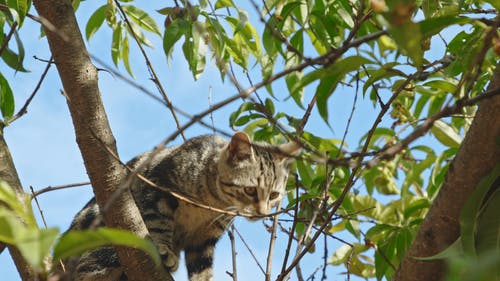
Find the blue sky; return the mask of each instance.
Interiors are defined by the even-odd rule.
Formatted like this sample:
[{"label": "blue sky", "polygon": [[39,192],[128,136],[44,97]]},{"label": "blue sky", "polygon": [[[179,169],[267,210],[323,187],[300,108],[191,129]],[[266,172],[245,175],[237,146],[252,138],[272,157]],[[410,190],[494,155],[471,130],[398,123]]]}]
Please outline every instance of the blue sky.
[{"label": "blue sky", "polygon": [[[62,87],[56,69],[52,67],[40,90],[28,109],[29,113],[5,129],[5,135],[21,180],[26,190],[31,186],[36,190],[45,187],[87,181],[87,177],[76,142],[72,125],[65,99],[60,93]],[[165,107],[109,73],[101,71],[99,75],[99,85],[121,158],[125,161],[144,151],[151,149],[176,129],[170,113]],[[213,61],[207,60],[207,68],[198,81],[194,81],[178,45],[168,65],[162,47],[161,38],[148,34],[155,47],[146,50],[173,104],[193,115],[208,108],[210,104],[209,95],[213,104],[237,93],[236,88],[227,81],[222,83],[219,73],[212,65]],[[31,73],[14,73],[1,64],[0,67],[14,91],[18,110],[33,90],[45,65],[31,56],[48,59],[50,55],[45,38],[38,38],[40,26],[28,19],[20,32],[27,53],[25,64]],[[80,208],[92,197],[91,187],[87,186],[46,193],[40,196],[39,200],[49,226],[55,226],[64,231]],[[354,89],[344,87],[329,101],[331,131],[314,111],[306,129],[322,137],[341,139],[352,105]],[[234,224],[244,236],[261,263],[265,266],[269,237],[261,222],[250,223],[239,217]],[[359,98],[347,140],[352,150],[356,148],[359,137],[371,126],[375,111],[370,101]],[[254,280],[264,277],[240,240],[236,239],[237,244],[239,281]],[[104,27],[87,43],[90,53],[111,65],[109,28]],[[229,240],[225,236],[218,245],[215,260],[215,280],[231,280],[225,271],[231,271]],[[135,45],[131,41],[131,63],[138,83],[157,94],[155,86],[149,79],[145,64]],[[2,280],[20,280],[7,252],[0,254],[0,274]],[[229,132],[228,117],[239,105],[238,101],[212,114],[217,127]],[[306,256],[302,265],[304,275],[309,276],[321,264],[322,246],[321,242],[315,255]],[[82,31],[91,13],[97,8],[93,1],[84,1],[77,14]],[[286,242],[286,235],[279,232],[273,273],[279,272]],[[286,102],[276,102],[277,109],[302,117],[303,111],[290,100]],[[185,131],[188,137],[211,133],[210,129],[195,125]],[[153,1],[145,9],[162,24],[162,18],[153,10],[163,8],[161,1]],[[278,100],[282,101],[288,94],[283,81],[278,81],[274,87]],[[344,280],[346,275],[338,275],[344,268],[328,268],[329,280]],[[187,276],[182,266],[176,275],[176,280],[186,280]],[[340,246],[341,242],[329,242],[329,255]],[[259,81],[259,71],[250,71],[254,83]],[[250,85],[239,71],[238,78],[244,86]],[[311,88],[306,91],[305,103],[311,99],[313,92]],[[348,242],[356,242],[354,238],[346,235]],[[266,97],[267,93],[260,89],[260,96]],[[181,117],[181,123],[186,123],[187,119]],[[119,71],[125,72],[122,66]],[[182,141],[178,138],[174,143]]]}]

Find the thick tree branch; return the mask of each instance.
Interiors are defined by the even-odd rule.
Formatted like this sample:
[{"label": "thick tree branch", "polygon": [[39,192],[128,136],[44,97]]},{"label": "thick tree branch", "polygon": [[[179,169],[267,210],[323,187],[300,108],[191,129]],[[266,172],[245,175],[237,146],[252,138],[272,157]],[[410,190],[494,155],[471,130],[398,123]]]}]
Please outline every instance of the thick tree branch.
[{"label": "thick tree branch", "polygon": [[[496,95],[489,99],[484,100],[480,103],[474,120],[462,143],[460,148],[447,173],[445,180],[424,221],[420,227],[418,233],[409,250],[393,278],[394,281],[441,280],[446,272],[446,266],[445,261],[423,261],[415,259],[415,257],[426,257],[434,255],[451,245],[460,235],[459,215],[464,204],[475,189],[480,180],[500,161],[500,153],[496,141],[500,135],[500,96]],[[500,66],[498,63],[488,89],[494,89],[500,86]]]},{"label": "thick tree branch", "polygon": [[[68,99],[68,104],[76,134],[76,139],[99,206],[104,206],[113,192],[120,187],[126,175],[126,171],[122,166],[119,161],[108,153],[101,143],[103,143],[117,155],[116,143],[111,131],[101,99],[98,84],[97,70],[92,64],[84,44],[70,0],[35,0],[33,2],[41,18],[50,24],[44,24],[49,44],[52,53]],[[131,195],[128,190],[117,197],[111,208],[102,215],[107,226],[130,230],[140,236],[146,236],[148,232]],[[140,251],[129,248],[117,247],[118,254],[129,280],[172,280],[165,271],[156,267],[149,257]]]},{"label": "thick tree branch", "polygon": [[[19,193],[23,192],[21,184],[10,153],[6,142],[3,136],[3,124],[0,123],[0,179],[6,182]],[[9,245],[7,246],[15,264],[18,271],[23,281],[35,280],[35,273],[33,270],[22,256],[16,247]],[[2,244],[0,244],[0,248],[2,248]]]}]

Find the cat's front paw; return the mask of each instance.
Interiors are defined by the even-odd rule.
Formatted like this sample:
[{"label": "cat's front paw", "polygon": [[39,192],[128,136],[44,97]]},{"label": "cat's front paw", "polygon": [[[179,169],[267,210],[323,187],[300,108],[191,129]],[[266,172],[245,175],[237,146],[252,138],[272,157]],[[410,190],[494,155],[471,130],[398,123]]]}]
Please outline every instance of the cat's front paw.
[{"label": "cat's front paw", "polygon": [[159,248],[159,250],[163,265],[164,265],[169,272],[173,272],[177,270],[179,262],[179,258],[177,254],[171,250],[168,246],[164,246]]}]

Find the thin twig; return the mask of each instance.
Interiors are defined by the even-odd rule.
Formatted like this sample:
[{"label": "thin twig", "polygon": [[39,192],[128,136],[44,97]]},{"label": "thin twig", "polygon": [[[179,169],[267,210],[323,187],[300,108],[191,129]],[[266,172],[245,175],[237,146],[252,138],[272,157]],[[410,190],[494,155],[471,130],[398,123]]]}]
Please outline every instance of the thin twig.
[{"label": "thin twig", "polygon": [[294,205],[294,210],[293,221],[291,229],[289,234],[288,237],[287,247],[285,249],[285,256],[284,256],[282,265],[281,274],[285,271],[288,260],[289,255],[291,248],[291,246],[295,233],[296,226],[298,222],[299,207],[300,203],[299,198],[299,192],[300,184],[299,177],[297,173],[294,173],[295,181],[295,199],[296,201]]},{"label": "thin twig", "polygon": [[9,125],[10,124],[21,117],[25,114],[27,113],[27,109],[29,105],[40,88],[42,83],[44,80],[52,64],[52,62],[53,56],[51,56],[42,74],[33,91],[26,101],[22,108],[10,119],[8,121]]},{"label": "thin twig", "polygon": [[[278,215],[273,216],[273,224],[272,226],[270,239],[268,253],[266,267],[265,279],[266,281],[270,281],[271,279],[272,263],[272,259],[274,251],[276,238],[276,234],[278,223]],[[281,210],[282,201],[281,199],[278,204],[277,210]]]},{"label": "thin twig", "polygon": [[243,243],[247,249],[258,266],[263,274],[265,275],[266,273],[258,260],[250,247],[246,242],[245,240],[240,233],[237,228],[234,228],[235,232]]},{"label": "thin twig", "polygon": [[327,241],[328,243],[327,237],[328,237],[325,233],[324,236],[324,241],[323,258],[323,264],[322,269],[323,267],[322,273],[321,280],[327,280],[326,271],[327,264],[328,258],[328,246]]},{"label": "thin twig", "polygon": [[232,271],[230,275],[232,277],[233,281],[237,281],[238,280],[237,275],[237,270],[236,255],[237,255],[235,243],[234,234],[233,235],[235,228],[233,224],[232,224],[229,231],[228,230],[228,234],[230,241],[231,245],[232,261]]},{"label": "thin twig", "polygon": [[35,195],[34,189],[31,185],[30,188],[32,194],[32,198],[34,198],[36,204],[38,209],[44,225],[46,229],[47,228],[48,228],[46,220],[44,215],[43,210],[42,210],[37,198]]},{"label": "thin twig", "polygon": [[92,184],[89,182],[79,182],[81,183],[76,183],[64,185],[56,186],[49,186],[45,188],[35,191],[32,195],[32,199],[34,199],[38,196],[42,194],[47,192],[56,190],[69,188],[88,185]]}]

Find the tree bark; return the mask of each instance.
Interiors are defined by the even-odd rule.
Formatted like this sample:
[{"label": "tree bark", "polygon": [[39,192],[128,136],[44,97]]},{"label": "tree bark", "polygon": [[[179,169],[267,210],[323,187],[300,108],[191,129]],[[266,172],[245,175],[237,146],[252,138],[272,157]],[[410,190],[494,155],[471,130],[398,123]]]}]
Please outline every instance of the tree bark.
[{"label": "tree bark", "polygon": [[[6,182],[19,193],[23,193],[23,190],[16,170],[9,150],[6,142],[3,136],[3,126],[4,125],[0,124],[0,179]],[[17,248],[11,245],[7,245],[7,246],[15,264],[18,271],[23,281],[28,281],[35,280],[35,273],[31,266],[27,262],[23,257]]]},{"label": "tree bark", "polygon": [[[500,96],[496,95],[490,99],[484,100],[480,103],[474,119],[448,171],[444,182],[425,219],[422,223],[416,236],[406,256],[393,277],[393,281],[442,280],[446,272],[446,264],[444,260],[430,261],[423,261],[415,259],[415,257],[427,257],[435,255],[450,246],[460,236],[460,229],[459,218],[462,207],[473,192],[481,179],[489,173],[500,160],[500,151],[496,142],[500,136]],[[488,88],[492,89],[500,87],[500,65],[498,63]]]},{"label": "tree bark", "polygon": [[[117,158],[116,144],[102,102],[98,86],[97,70],[91,62],[83,41],[70,0],[34,0],[34,5],[40,16],[51,24],[43,24],[49,45],[55,61],[64,89],[75,130],[76,138],[98,205],[102,208],[125,179],[126,171]],[[137,207],[130,192],[126,189],[116,199],[103,215],[105,224],[110,227],[125,229],[144,237],[148,234],[147,230]],[[124,267],[129,280],[173,280],[161,267],[156,267],[149,257],[140,251],[124,247],[116,247],[121,263]]]}]

